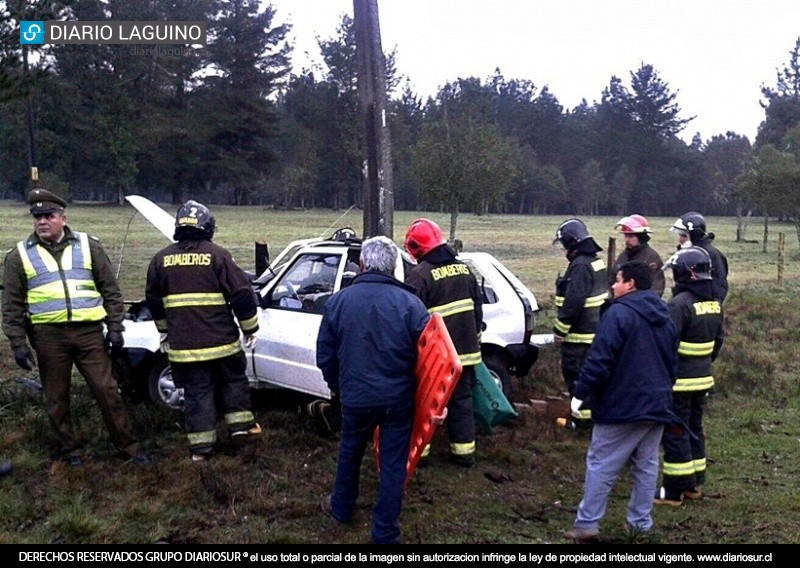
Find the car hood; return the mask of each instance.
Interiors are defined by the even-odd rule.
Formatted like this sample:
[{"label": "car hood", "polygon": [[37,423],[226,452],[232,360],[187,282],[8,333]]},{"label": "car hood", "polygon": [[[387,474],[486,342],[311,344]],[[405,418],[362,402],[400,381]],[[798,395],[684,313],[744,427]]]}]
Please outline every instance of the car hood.
[{"label": "car hood", "polygon": [[144,197],[136,195],[129,195],[124,197],[136,210],[168,239],[172,242],[175,242],[173,238],[175,230],[175,218],[158,205]]}]

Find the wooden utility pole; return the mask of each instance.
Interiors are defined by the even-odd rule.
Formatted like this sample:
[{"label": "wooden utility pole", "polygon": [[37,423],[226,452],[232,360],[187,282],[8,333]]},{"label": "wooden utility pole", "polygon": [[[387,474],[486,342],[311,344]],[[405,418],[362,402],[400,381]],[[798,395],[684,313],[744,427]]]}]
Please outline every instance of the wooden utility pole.
[{"label": "wooden utility pole", "polygon": [[386,66],[381,44],[377,0],[353,0],[358,68],[357,79],[360,111],[363,127],[365,191],[363,224],[365,238],[382,235],[393,238],[393,193],[391,148],[387,112]]},{"label": "wooden utility pole", "polygon": [[27,148],[29,171],[30,181],[34,184],[39,181],[34,133],[34,129],[32,81],[30,78],[28,59],[28,45],[22,44],[23,73],[25,84],[26,92],[26,128]]}]

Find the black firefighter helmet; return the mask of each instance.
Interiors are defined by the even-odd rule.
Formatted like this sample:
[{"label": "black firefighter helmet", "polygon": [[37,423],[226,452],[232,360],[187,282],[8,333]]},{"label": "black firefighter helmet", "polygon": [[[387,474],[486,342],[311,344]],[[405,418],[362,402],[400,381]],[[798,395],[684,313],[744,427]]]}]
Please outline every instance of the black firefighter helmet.
[{"label": "black firefighter helmet", "polygon": [[663,269],[672,269],[674,281],[681,284],[686,284],[690,282],[712,280],[711,271],[711,259],[705,249],[695,246],[678,250],[665,264]]},{"label": "black firefighter helmet", "polygon": [[179,208],[176,217],[174,240],[195,239],[204,239],[211,240],[214,236],[216,225],[215,218],[209,209],[204,205],[193,200],[189,200]]}]

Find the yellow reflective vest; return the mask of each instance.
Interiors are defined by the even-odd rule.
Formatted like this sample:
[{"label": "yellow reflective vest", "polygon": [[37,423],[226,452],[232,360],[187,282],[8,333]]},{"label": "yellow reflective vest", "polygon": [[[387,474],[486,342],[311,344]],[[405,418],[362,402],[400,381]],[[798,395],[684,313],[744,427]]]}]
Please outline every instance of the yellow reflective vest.
[{"label": "yellow reflective vest", "polygon": [[60,260],[56,259],[47,249],[31,240],[18,242],[17,247],[27,280],[27,301],[31,324],[45,324],[69,322],[91,322],[102,321],[106,316],[103,299],[94,281],[92,273],[92,263],[88,234],[80,232],[73,232],[69,243],[63,251]]}]

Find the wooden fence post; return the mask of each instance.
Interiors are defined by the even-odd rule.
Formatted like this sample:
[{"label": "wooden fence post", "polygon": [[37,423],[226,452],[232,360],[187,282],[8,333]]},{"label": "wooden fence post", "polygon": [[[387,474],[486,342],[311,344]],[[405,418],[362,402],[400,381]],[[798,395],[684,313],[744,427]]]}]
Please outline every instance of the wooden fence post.
[{"label": "wooden fence post", "polygon": [[777,276],[777,280],[779,284],[783,283],[784,270],[785,248],[785,234],[781,231],[778,236],[778,257]]}]

